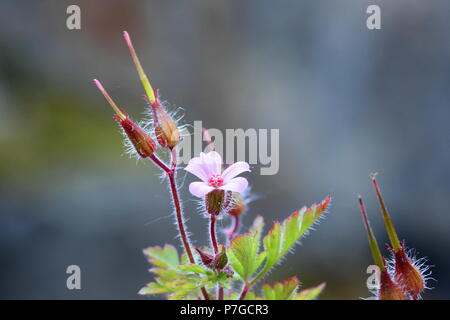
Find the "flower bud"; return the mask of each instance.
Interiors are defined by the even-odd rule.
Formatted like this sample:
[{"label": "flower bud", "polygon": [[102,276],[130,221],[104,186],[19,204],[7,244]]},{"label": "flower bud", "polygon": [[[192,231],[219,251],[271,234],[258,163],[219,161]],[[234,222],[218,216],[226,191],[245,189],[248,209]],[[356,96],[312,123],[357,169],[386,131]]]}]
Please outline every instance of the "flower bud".
[{"label": "flower bud", "polygon": [[224,200],[225,191],[220,189],[214,189],[214,190],[210,192],[205,196],[205,200],[206,210],[209,214],[214,215],[219,215],[222,210],[223,210]]},{"label": "flower bud", "polygon": [[397,282],[402,288],[405,292],[415,299],[419,297],[420,293],[424,290],[425,286],[425,281],[424,277],[421,272],[407,255],[404,247],[404,243],[403,241],[402,246],[399,250],[395,251],[391,250],[394,254],[395,266],[395,278]]},{"label": "flower bud", "polygon": [[94,79],[94,83],[104,96],[116,113],[114,117],[122,127],[124,131],[130,140],[136,150],[140,156],[144,158],[148,157],[155,151],[156,147],[154,142],[140,127],[130,120],[127,114],[119,109],[98,80]]},{"label": "flower bud", "polygon": [[214,269],[218,271],[224,269],[228,262],[228,260],[224,246],[222,246],[222,250],[215,256],[213,264],[213,269]]},{"label": "flower bud", "polygon": [[198,253],[202,262],[205,266],[210,267],[212,262],[213,262],[214,258],[214,256],[210,254],[204,252],[199,249],[200,248],[195,247],[194,248]]},{"label": "flower bud", "polygon": [[245,211],[246,206],[244,200],[240,194],[239,193],[235,193],[233,194],[234,202],[232,206],[227,212],[232,216],[238,217],[239,216]]},{"label": "flower bud", "polygon": [[378,300],[406,300],[407,298],[401,289],[391,278],[387,270],[382,270],[380,273],[380,288],[378,291]]},{"label": "flower bud", "polygon": [[176,123],[170,115],[164,108],[160,102],[157,89],[156,91],[155,89],[154,94],[155,99],[153,101],[149,98],[145,97],[152,110],[153,117],[155,130],[155,135],[159,144],[163,147],[172,149],[179,143],[180,139],[180,133],[178,127]]}]

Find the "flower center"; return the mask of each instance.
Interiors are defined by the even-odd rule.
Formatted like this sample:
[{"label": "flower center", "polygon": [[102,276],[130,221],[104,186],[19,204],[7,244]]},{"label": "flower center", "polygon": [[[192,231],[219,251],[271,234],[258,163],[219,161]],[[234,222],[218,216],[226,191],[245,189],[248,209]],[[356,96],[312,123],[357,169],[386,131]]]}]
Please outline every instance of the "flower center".
[{"label": "flower center", "polygon": [[216,188],[221,187],[223,184],[223,178],[218,174],[213,174],[208,180],[209,187],[210,186]]}]

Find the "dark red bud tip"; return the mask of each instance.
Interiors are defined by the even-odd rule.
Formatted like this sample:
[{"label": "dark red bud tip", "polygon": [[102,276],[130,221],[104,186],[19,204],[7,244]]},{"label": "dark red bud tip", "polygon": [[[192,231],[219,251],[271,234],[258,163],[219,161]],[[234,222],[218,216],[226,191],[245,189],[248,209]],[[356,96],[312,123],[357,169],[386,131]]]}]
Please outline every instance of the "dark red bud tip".
[{"label": "dark red bud tip", "polygon": [[138,153],[143,159],[152,155],[156,148],[154,141],[137,125],[128,118],[128,116],[124,119],[116,115],[114,117],[119,123],[130,140]]},{"label": "dark red bud tip", "polygon": [[204,252],[199,249],[200,248],[195,247],[194,248],[198,253],[203,264],[208,267],[210,266],[214,259],[214,256],[210,254]]}]

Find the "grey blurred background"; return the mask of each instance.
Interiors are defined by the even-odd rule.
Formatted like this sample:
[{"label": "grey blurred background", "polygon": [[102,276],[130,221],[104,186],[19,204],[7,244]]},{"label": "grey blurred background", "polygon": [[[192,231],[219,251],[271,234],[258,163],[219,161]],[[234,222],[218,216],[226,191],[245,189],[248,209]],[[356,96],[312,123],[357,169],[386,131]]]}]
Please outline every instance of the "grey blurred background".
[{"label": "grey blurred background", "polygon": [[[267,225],[301,207],[319,201],[329,194],[334,198],[329,216],[266,280],[270,282],[297,274],[306,288],[327,281],[323,299],[355,299],[368,296],[365,269],[372,262],[355,196],[360,193],[364,198],[379,242],[388,242],[368,173],[378,170],[380,185],[401,238],[429,259],[436,281],[429,284],[436,289],[425,293],[424,298],[450,299],[449,179],[450,137],[448,121],[450,117],[450,2],[446,0],[348,1],[207,1],[6,1],[0,5],[0,299],[149,299],[136,293],[151,277],[141,250],[149,245],[179,244],[168,206],[169,194],[157,177],[158,171],[149,165],[122,156],[121,138],[110,108],[90,80],[99,77],[119,105],[125,105],[129,113],[137,119],[145,106],[140,96],[143,92],[121,32],[128,29],[151,81],[171,103],[186,109],[185,123],[201,120],[207,128],[280,128],[280,172],[275,176],[259,176],[257,169],[247,176],[259,197],[243,221],[247,227],[258,213],[265,217]],[[207,221],[195,212],[196,204],[186,190],[189,177],[182,191],[190,230],[197,245],[205,245]],[[372,3],[381,6],[382,30],[371,31],[366,28],[366,7]],[[66,289],[66,267],[74,263],[82,267],[81,291]],[[66,29],[66,7],[71,4],[80,5],[82,29],[74,32]]]}]

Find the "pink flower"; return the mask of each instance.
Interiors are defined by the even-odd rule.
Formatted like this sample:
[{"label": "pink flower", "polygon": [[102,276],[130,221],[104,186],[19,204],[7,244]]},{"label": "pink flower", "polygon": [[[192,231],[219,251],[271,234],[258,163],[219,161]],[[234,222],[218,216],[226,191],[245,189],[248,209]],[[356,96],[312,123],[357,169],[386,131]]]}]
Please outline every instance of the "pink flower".
[{"label": "pink flower", "polygon": [[200,156],[191,159],[185,169],[187,171],[193,174],[203,181],[192,182],[189,186],[189,190],[194,196],[201,197],[216,189],[231,191],[241,193],[247,188],[248,182],[246,178],[236,176],[246,171],[250,171],[248,162],[240,161],[231,165],[222,172],[222,159],[219,153],[212,151],[208,153],[200,153]]}]

